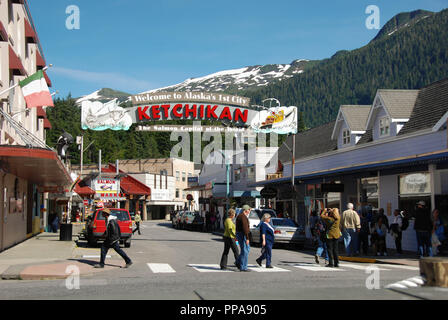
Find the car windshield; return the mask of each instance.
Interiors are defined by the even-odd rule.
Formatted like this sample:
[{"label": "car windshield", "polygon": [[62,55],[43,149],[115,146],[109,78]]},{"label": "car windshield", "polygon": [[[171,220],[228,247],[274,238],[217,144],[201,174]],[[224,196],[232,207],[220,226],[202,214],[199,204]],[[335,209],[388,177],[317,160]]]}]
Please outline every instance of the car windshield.
[{"label": "car windshield", "polygon": [[261,219],[261,212],[257,212],[256,210],[251,210],[251,211],[248,218],[251,219]]},{"label": "car windshield", "polygon": [[297,225],[293,220],[289,219],[271,219],[272,224],[275,226],[282,227],[280,226],[291,227],[297,227]]},{"label": "car windshield", "polygon": [[[110,209],[111,215],[116,216],[119,221],[126,221],[130,220],[129,216],[127,211],[121,210],[116,210]],[[105,220],[102,214],[101,215],[101,211],[97,211],[97,220]]]},{"label": "car windshield", "polygon": [[275,211],[271,209],[264,209],[262,210],[262,214],[263,214],[267,213],[271,215],[271,217],[277,217],[277,215]]}]

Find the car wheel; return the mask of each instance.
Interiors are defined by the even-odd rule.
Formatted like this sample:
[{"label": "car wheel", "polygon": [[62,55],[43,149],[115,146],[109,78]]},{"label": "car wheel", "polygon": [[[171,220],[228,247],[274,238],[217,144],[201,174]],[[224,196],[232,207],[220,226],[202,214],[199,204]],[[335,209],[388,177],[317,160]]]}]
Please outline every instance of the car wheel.
[{"label": "car wheel", "polygon": [[125,240],[124,243],[125,248],[127,248],[131,247],[131,239],[127,239],[129,240]]}]

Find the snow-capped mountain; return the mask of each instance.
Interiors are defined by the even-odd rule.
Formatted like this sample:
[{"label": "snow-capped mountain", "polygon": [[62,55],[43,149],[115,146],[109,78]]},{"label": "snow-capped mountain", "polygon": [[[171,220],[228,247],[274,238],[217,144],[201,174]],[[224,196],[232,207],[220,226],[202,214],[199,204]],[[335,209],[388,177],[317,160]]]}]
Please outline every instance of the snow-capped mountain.
[{"label": "snow-capped mountain", "polygon": [[[254,89],[266,86],[276,81],[287,79],[304,72],[305,67],[309,60],[301,59],[293,61],[291,64],[276,64],[252,66],[236,69],[221,71],[198,78],[189,78],[181,83],[161,88],[153,89],[146,92],[171,91],[193,91],[216,92],[223,92],[237,94],[240,90]],[[82,101],[88,100],[105,102],[118,97],[120,102],[127,101],[130,94],[106,88],[95,91],[88,95],[81,97],[76,100],[77,104],[81,105]]]},{"label": "snow-capped mountain", "polygon": [[106,102],[111,100],[117,98],[119,102],[130,100],[130,94],[125,92],[115,90],[108,88],[103,88],[92,93],[81,97],[76,99],[76,104],[81,105],[83,101],[89,100],[91,101],[95,101]]},{"label": "snow-capped mountain", "polygon": [[221,71],[197,78],[190,78],[180,83],[165,87],[147,91],[147,92],[172,91],[195,91],[218,92],[225,91],[229,93],[236,93],[237,91],[266,86],[275,81],[279,81],[290,78],[297,74],[304,72],[305,66],[310,60],[301,59],[293,61],[291,64],[277,64],[250,66],[242,68]]}]

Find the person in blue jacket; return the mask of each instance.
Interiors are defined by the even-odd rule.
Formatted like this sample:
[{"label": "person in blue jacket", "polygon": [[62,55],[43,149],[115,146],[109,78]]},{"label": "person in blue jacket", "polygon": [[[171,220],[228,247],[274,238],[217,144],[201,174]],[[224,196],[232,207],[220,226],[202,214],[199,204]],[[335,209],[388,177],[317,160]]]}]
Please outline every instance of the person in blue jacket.
[{"label": "person in blue jacket", "polygon": [[270,224],[271,216],[268,214],[264,214],[261,220],[260,227],[260,242],[262,245],[262,253],[260,257],[256,261],[260,267],[262,260],[266,259],[266,268],[273,268],[271,264],[272,254],[272,249],[274,242],[274,228]]}]

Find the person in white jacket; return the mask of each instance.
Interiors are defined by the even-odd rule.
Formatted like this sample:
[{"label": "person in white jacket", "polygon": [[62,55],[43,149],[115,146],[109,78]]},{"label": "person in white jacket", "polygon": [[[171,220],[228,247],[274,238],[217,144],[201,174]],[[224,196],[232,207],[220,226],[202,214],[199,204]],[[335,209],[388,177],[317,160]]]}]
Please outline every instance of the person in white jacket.
[{"label": "person in white jacket", "polygon": [[401,243],[402,239],[402,216],[399,210],[397,208],[395,211],[394,209],[394,214],[392,222],[390,226],[390,232],[394,238],[397,252],[397,254],[402,254],[402,247]]}]

